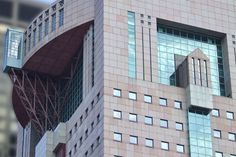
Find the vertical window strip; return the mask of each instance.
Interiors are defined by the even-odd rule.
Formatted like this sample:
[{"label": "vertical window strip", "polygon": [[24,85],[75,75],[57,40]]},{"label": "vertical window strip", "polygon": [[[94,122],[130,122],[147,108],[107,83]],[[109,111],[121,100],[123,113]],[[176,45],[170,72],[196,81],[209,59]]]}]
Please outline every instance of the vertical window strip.
[{"label": "vertical window strip", "polygon": [[195,65],[195,61],[193,57],[192,60],[192,64],[193,78],[193,83],[196,84],[196,76]]},{"label": "vertical window strip", "polygon": [[206,85],[208,88],[208,80],[207,67],[207,63],[205,59],[204,61],[203,68],[206,79]]},{"label": "vertical window strip", "polygon": [[234,52],[235,62],[236,65],[236,48],[234,48]]},{"label": "vertical window strip", "polygon": [[201,70],[202,72],[201,67],[201,60],[199,58],[198,61],[199,75],[200,84],[202,87],[202,77]]},{"label": "vertical window strip", "polygon": [[142,56],[143,60],[142,58],[143,64],[143,80],[145,80],[145,62],[144,59],[145,61],[144,56],[145,56],[144,53],[144,32],[143,34],[144,29],[142,25]]},{"label": "vertical window strip", "polygon": [[59,12],[59,27],[61,27],[64,23],[64,9],[61,9]]},{"label": "vertical window strip", "polygon": [[151,83],[152,81],[152,56],[151,45],[152,47],[151,40],[151,30],[149,27],[149,43],[150,57],[150,73]]},{"label": "vertical window strip", "polygon": [[136,38],[136,34],[135,31],[136,33],[135,26],[135,13],[133,12],[128,12],[128,76],[132,78],[136,78],[136,40],[135,42]]},{"label": "vertical window strip", "polygon": [[94,26],[92,26],[92,88],[94,85],[94,76],[95,64],[94,55],[95,57],[94,52],[94,37],[95,39],[94,34]]}]

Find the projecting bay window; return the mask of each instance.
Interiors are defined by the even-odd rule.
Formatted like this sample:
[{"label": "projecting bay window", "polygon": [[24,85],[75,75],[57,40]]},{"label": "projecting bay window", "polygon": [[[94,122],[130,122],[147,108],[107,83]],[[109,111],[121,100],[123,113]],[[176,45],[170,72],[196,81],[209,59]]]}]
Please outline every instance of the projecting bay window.
[{"label": "projecting bay window", "polygon": [[128,76],[131,78],[136,78],[136,35],[135,31],[136,33],[135,24],[135,13],[133,12],[128,12]]}]

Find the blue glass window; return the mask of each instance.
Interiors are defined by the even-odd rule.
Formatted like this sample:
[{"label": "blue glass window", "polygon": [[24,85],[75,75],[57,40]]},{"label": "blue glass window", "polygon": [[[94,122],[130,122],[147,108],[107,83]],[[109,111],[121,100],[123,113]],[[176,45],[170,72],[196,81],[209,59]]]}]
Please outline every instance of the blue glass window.
[{"label": "blue glass window", "polygon": [[128,12],[128,76],[132,78],[136,78],[136,40],[135,42],[136,38],[136,34],[135,31],[136,33],[135,26],[135,13],[131,12]]},{"label": "blue glass window", "polygon": [[211,37],[203,34],[196,33],[192,33],[178,29],[169,27],[164,25],[158,24],[157,34],[157,38],[158,44],[157,43],[158,55],[158,75],[159,83],[176,86],[175,63],[175,54],[178,55],[186,56],[198,48],[202,50],[205,55],[209,58],[210,62],[211,71],[212,91],[214,95],[218,95],[225,96],[225,85],[224,80],[223,61],[221,40],[215,37]]},{"label": "blue glass window", "polygon": [[59,12],[59,27],[61,27],[64,23],[64,9],[61,9]]}]

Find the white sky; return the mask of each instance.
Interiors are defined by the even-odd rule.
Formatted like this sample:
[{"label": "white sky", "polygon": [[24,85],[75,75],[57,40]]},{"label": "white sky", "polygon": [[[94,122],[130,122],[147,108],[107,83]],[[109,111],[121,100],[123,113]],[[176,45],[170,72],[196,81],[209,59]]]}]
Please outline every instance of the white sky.
[{"label": "white sky", "polygon": [[56,0],[34,0],[37,1],[50,4]]}]

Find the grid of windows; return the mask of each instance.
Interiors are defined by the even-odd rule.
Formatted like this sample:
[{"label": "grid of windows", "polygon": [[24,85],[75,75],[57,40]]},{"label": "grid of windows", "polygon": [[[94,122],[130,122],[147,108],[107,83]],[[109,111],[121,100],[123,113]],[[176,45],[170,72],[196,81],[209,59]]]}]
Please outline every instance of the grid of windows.
[{"label": "grid of windows", "polygon": [[135,13],[133,12],[128,12],[128,76],[131,78],[136,78],[136,40],[135,42],[136,38],[136,34],[135,31],[136,33],[135,22]]},{"label": "grid of windows", "polygon": [[212,157],[212,138],[211,131],[210,114],[203,112],[204,111],[189,110],[188,113],[188,124],[190,147],[190,155],[193,156],[197,156]]},{"label": "grid of windows", "polygon": [[54,31],[56,30],[56,14],[53,14],[52,17],[51,30]]},{"label": "grid of windows", "polygon": [[22,36],[22,33],[14,31],[14,32],[12,31],[9,33],[10,37],[9,48],[8,46],[9,50],[8,57],[10,57],[18,59],[19,57],[18,52],[18,48],[22,39],[21,40]]},{"label": "grid of windows", "polygon": [[175,55],[179,55],[186,56],[198,48],[202,50],[207,56],[210,60],[211,73],[212,89],[213,94],[225,96],[225,85],[224,81],[223,60],[222,51],[221,40],[214,37],[207,36],[202,34],[189,32],[183,31],[179,29],[173,28],[163,25],[158,24],[158,33],[157,38],[158,44],[157,49],[158,47],[158,70],[159,82],[164,84],[176,86],[175,61]]}]

